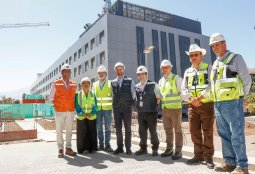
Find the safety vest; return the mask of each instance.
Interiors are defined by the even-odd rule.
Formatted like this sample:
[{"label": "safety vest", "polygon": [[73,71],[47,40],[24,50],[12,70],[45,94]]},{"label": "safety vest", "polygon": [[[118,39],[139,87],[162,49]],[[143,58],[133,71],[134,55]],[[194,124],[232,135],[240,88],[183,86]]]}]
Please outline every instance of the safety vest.
[{"label": "safety vest", "polygon": [[110,82],[107,80],[106,80],[104,85],[102,89],[100,87],[99,81],[95,82],[93,85],[94,93],[97,99],[97,103],[98,107],[102,110],[112,110],[112,93],[111,82]]},{"label": "safety vest", "polygon": [[123,107],[121,106],[130,107],[134,102],[132,96],[131,89],[132,83],[132,79],[130,78],[124,77],[124,78],[122,82],[121,87],[120,87],[117,79],[112,80],[111,85],[112,85],[113,97],[113,107],[116,108]]},{"label": "safety vest", "polygon": [[242,82],[240,77],[237,72],[232,72],[228,67],[230,63],[236,56],[236,54],[232,53],[229,55],[221,62],[217,60],[214,62],[210,78],[212,86],[212,91],[214,99],[214,101],[226,101],[239,99],[239,98],[244,96],[244,94]]},{"label": "safety vest", "polygon": [[162,109],[166,108],[169,109],[177,109],[182,108],[180,92],[177,88],[176,81],[177,75],[173,75],[173,74],[168,78],[167,82],[164,77],[161,78],[160,83],[160,90],[162,97],[163,95],[162,102]]},{"label": "safety vest", "polygon": [[[92,109],[94,106],[95,101],[94,98],[94,94],[91,92],[89,92],[87,98],[86,96],[83,92],[82,89],[80,92],[79,90],[78,97],[78,102],[80,106],[81,107],[83,112],[86,114],[91,114],[92,110]],[[77,118],[79,120],[83,120],[85,119],[84,115],[79,115],[78,113]],[[95,120],[96,118],[96,114],[92,115],[90,118],[86,118],[90,120]]]},{"label": "safety vest", "polygon": [[75,96],[77,84],[73,81],[70,80],[68,89],[66,89],[66,87],[62,79],[60,79],[55,81],[54,80],[55,89],[56,89],[54,97],[54,102],[53,100],[54,107],[56,112],[74,112],[75,108]]},{"label": "safety vest", "polygon": [[[199,67],[198,71],[195,71],[194,68],[190,67],[186,72],[186,80],[189,93],[192,97],[199,97],[204,90],[209,86],[208,69],[209,65],[206,63],[201,63],[203,64]],[[203,103],[212,102],[211,98],[205,98],[200,101]]]},{"label": "safety vest", "polygon": [[[135,88],[136,88],[137,104],[137,108],[138,112],[156,112],[157,110],[157,99],[154,91],[156,83],[149,80],[148,80],[143,90],[141,89],[140,84],[137,84]],[[142,105],[141,103],[142,101]]]}]

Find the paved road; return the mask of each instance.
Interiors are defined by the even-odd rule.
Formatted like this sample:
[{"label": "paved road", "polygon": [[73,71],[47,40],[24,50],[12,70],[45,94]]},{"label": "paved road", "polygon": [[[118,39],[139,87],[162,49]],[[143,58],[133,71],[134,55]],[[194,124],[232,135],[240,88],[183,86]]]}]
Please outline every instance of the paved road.
[{"label": "paved road", "polygon": [[[95,174],[104,173],[128,173],[132,174],[137,173],[144,173],[148,174],[151,173],[156,174],[154,173],[189,174],[201,174],[218,173],[213,170],[208,169],[204,164],[190,166],[185,163],[187,156],[178,161],[173,161],[169,158],[153,157],[150,154],[146,155],[140,156],[121,154],[120,156],[116,156],[103,152],[98,152],[95,154],[79,155],[74,158],[68,157],[61,159],[57,158],[56,142],[35,142],[33,143],[27,143],[3,145],[0,145],[0,174],[13,174],[17,173],[21,174],[25,173],[27,174],[44,173],[48,174],[53,173],[66,173],[70,174],[81,173],[97,173]],[[133,145],[131,149],[137,150],[139,146]],[[116,143],[113,139],[111,143],[115,144]],[[76,147],[74,140],[73,142],[74,147]]]}]

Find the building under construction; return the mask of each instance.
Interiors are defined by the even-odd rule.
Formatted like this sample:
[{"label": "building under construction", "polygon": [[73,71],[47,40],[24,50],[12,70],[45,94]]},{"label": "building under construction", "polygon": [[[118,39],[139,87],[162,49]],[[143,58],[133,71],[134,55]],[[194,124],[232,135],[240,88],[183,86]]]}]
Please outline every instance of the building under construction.
[{"label": "building under construction", "polygon": [[[190,65],[189,58],[185,53],[189,48],[189,44],[196,43],[207,50],[204,61],[211,64],[216,58],[210,49],[209,44],[209,37],[202,34],[201,22],[197,21],[158,10],[133,4],[119,0],[112,5],[107,2],[103,9],[103,13],[94,23],[84,26],[85,30],[79,37],[79,39],[69,48],[43,73],[38,74],[37,78],[31,88],[31,94],[43,94],[47,97],[50,91],[52,83],[61,77],[60,70],[61,66],[65,63],[70,64],[72,69],[72,79],[78,83],[85,76],[91,77],[93,83],[97,78],[97,70],[98,66],[103,65],[107,67],[108,71],[109,79],[115,78],[115,73],[113,69],[115,63],[120,61],[124,63],[126,67],[126,75],[136,79],[136,68],[140,65],[144,65],[148,66],[149,76],[151,80],[159,81],[161,75],[160,68],[160,62],[164,59],[169,59],[173,65],[173,72],[182,76],[184,72]],[[148,48],[152,48],[149,52],[143,51]]]}]

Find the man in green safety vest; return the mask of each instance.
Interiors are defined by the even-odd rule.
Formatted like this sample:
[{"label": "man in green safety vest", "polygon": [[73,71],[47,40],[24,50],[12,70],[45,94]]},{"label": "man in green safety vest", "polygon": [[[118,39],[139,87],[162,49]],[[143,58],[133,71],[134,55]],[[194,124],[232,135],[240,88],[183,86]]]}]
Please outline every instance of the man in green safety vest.
[{"label": "man in green safety vest", "polygon": [[[113,150],[110,145],[111,131],[112,111],[112,91],[111,82],[106,78],[107,76],[107,70],[105,66],[99,66],[98,70],[97,71],[99,80],[94,83],[93,86],[92,90],[94,93],[97,99],[97,103],[99,111],[98,110],[97,117],[97,128],[98,134],[99,146],[98,150],[104,150],[108,152],[113,152]],[[104,136],[103,124],[104,122],[105,134]]]},{"label": "man in green safety vest", "polygon": [[[172,73],[172,65],[170,61],[168,60],[163,60],[161,63],[161,68],[163,75],[159,82],[160,90],[162,97],[162,107],[163,123],[166,135],[166,140],[167,146],[165,152],[161,154],[161,157],[165,157],[172,156],[172,160],[177,160],[181,158],[182,156],[183,137],[182,130],[181,121],[182,123],[182,105],[181,100],[182,102],[181,93],[181,88],[182,80],[179,76]],[[173,154],[173,128],[175,132],[175,151]]]},{"label": "man in green safety vest", "polygon": [[203,62],[203,57],[206,53],[205,49],[201,48],[196,44],[191,44],[189,50],[185,52],[189,56],[192,66],[185,71],[183,80],[182,85],[182,95],[184,100],[188,102],[188,106],[189,126],[192,141],[194,144],[194,157],[186,161],[189,164],[199,163],[205,161],[208,168],[212,169],[214,168],[213,157],[214,152],[213,137],[214,111],[214,105],[212,100],[210,97],[210,88],[209,77],[211,70],[211,66]]},{"label": "man in green safety vest", "polygon": [[245,124],[244,120],[243,103],[243,99],[244,95],[248,94],[251,86],[251,77],[249,74],[248,69],[244,60],[241,55],[231,52],[227,50],[226,41],[223,35],[218,33],[211,34],[209,46],[210,45],[213,52],[216,54],[217,58],[213,65],[210,78],[211,82],[211,88],[214,99],[214,107],[216,116],[216,120],[218,133],[221,138],[222,142],[222,148],[223,158],[225,162],[224,166],[216,167],[216,171],[237,173],[248,174],[248,161],[246,151],[244,128]]}]

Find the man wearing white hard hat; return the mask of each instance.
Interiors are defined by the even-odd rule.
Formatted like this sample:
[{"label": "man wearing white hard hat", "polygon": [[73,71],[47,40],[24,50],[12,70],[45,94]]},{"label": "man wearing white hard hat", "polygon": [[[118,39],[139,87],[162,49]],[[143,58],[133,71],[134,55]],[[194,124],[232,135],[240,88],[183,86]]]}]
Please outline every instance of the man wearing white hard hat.
[{"label": "man wearing white hard hat", "polygon": [[97,152],[97,136],[96,121],[98,109],[97,106],[97,102],[96,98],[94,94],[91,90],[91,81],[89,77],[84,77],[80,82],[82,86],[82,90],[76,93],[75,98],[75,106],[77,114],[77,150],[79,154],[90,153],[95,153],[96,150]]},{"label": "man wearing white hard hat", "polygon": [[152,156],[158,156],[158,151],[159,143],[158,136],[156,131],[157,125],[157,119],[158,115],[157,111],[157,107],[160,102],[161,95],[159,85],[155,82],[148,80],[148,71],[146,67],[144,66],[139,66],[137,69],[137,75],[139,82],[136,86],[136,93],[138,116],[139,130],[140,142],[139,147],[140,145],[140,150],[136,151],[135,154],[137,155],[148,154],[147,147],[148,130],[150,131],[152,148]]},{"label": "man wearing white hard hat", "polygon": [[211,97],[210,96],[210,83],[209,77],[211,70],[211,66],[203,62],[203,57],[206,53],[205,49],[201,48],[196,44],[191,44],[189,50],[185,52],[189,57],[192,66],[185,71],[182,84],[182,92],[183,100],[188,102],[189,127],[191,135],[192,142],[194,143],[194,157],[186,161],[189,164],[199,163],[205,161],[208,168],[214,168],[213,157],[214,153],[213,136],[214,112],[214,105]]},{"label": "man wearing white hard hat", "polygon": [[[107,152],[112,152],[113,150],[111,147],[110,143],[111,135],[111,131],[112,111],[112,90],[111,83],[107,78],[107,70],[105,66],[99,66],[97,71],[99,80],[93,83],[93,87],[92,90],[95,95],[97,99],[97,103],[99,111],[98,110],[97,117],[97,128],[98,134],[99,146],[98,150],[104,150]],[[106,130],[103,130],[103,126],[104,128]]]},{"label": "man wearing white hard hat", "polygon": [[[183,137],[182,128],[181,121],[182,123],[182,107],[181,88],[182,80],[179,76],[172,73],[172,65],[170,61],[168,60],[163,60],[161,63],[161,68],[163,76],[160,80],[159,83],[161,93],[162,97],[162,107],[163,123],[166,135],[166,142],[167,144],[165,152],[161,154],[162,157],[166,157],[171,156],[173,160],[177,160],[181,158],[182,156]],[[173,148],[173,141],[174,143],[173,134],[173,129],[175,133],[175,151]]]},{"label": "man wearing white hard hat", "polygon": [[223,158],[226,164],[215,169],[218,171],[237,173],[248,173],[248,161],[246,151],[244,127],[245,123],[244,118],[243,105],[243,101],[244,95],[248,94],[252,83],[250,74],[249,74],[247,66],[242,56],[227,50],[226,39],[221,33],[215,33],[211,35],[209,44],[217,57],[213,65],[210,79],[212,86],[211,88],[214,99],[214,107],[216,115],[216,120],[218,133],[221,138],[222,142],[222,148]]},{"label": "man wearing white hard hat", "polygon": [[75,106],[74,104],[75,96],[77,85],[74,81],[70,80],[71,74],[71,69],[70,65],[66,64],[64,64],[61,68],[61,72],[62,78],[58,80],[54,81],[49,96],[49,100],[53,103],[56,114],[56,119],[55,117],[56,125],[57,144],[59,150],[58,155],[59,159],[64,157],[64,148],[63,131],[65,128],[66,134],[66,155],[68,155],[73,156],[77,154],[72,150],[71,146],[73,122],[74,118]]},{"label": "man wearing white hard hat", "polygon": [[113,100],[113,104],[114,118],[116,130],[117,142],[117,148],[114,152],[114,154],[119,154],[124,152],[123,147],[123,142],[122,125],[122,121],[124,122],[125,132],[125,142],[126,152],[127,156],[132,154],[131,147],[131,118],[132,112],[131,107],[133,104],[136,97],[135,86],[135,85],[134,81],[130,78],[129,78],[124,75],[125,69],[125,67],[123,63],[119,62],[115,64],[114,69],[116,73],[117,77],[116,79],[112,80]]}]

